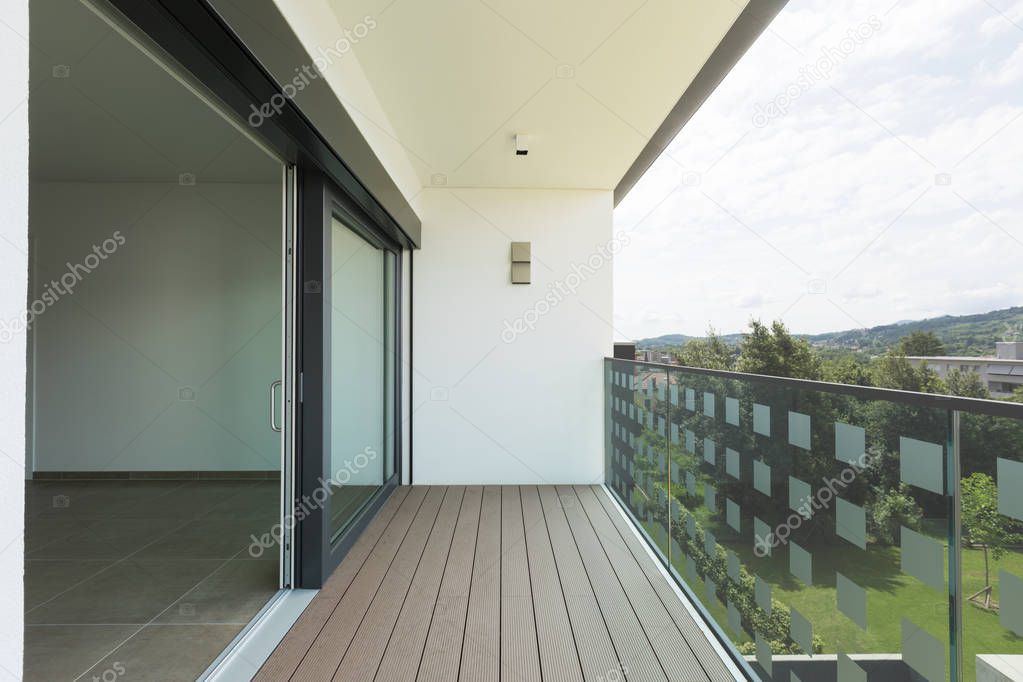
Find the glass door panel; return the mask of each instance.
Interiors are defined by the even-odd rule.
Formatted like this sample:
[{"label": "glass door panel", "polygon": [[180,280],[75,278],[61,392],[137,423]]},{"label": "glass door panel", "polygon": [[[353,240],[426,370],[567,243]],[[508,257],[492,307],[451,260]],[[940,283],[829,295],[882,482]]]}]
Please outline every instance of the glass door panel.
[{"label": "glass door panel", "polygon": [[330,420],[331,506],[330,537],[335,539],[358,514],[365,504],[384,483],[392,468],[386,466],[393,445],[391,421],[393,411],[387,407],[393,402],[393,369],[386,360],[393,354],[393,287],[390,282],[395,268],[388,264],[393,254],[379,247],[335,217],[331,222],[330,255],[330,383],[329,390]]},{"label": "glass door panel", "polygon": [[398,259],[395,253],[387,251],[385,255],[385,304],[387,308],[384,320],[385,328],[385,338],[384,377],[385,381],[384,402],[385,433],[384,444],[384,480],[388,480],[395,474],[395,438],[397,430],[396,416],[395,388],[397,379],[396,370],[396,314],[397,302],[396,293]]}]

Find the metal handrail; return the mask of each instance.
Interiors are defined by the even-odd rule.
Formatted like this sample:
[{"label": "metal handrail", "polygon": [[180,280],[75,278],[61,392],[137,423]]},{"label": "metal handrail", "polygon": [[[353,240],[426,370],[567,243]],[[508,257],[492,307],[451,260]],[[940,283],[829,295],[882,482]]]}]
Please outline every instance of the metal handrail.
[{"label": "metal handrail", "polygon": [[955,410],[997,417],[1005,417],[1023,420],[1023,404],[1013,402],[924,393],[894,389],[859,386],[812,380],[700,368],[609,357],[604,357],[605,361],[651,367],[685,373],[698,374],[767,385],[826,392],[869,400],[880,400],[938,409]]}]

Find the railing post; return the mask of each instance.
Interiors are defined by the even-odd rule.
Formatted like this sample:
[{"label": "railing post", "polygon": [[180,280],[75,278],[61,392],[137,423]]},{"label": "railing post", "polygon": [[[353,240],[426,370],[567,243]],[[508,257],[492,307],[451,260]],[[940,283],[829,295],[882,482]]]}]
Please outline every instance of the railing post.
[{"label": "railing post", "polygon": [[949,508],[949,535],[948,568],[950,657],[950,676],[952,682],[963,680],[964,651],[963,640],[962,550],[960,438],[960,410],[953,409],[948,412],[947,472]]},{"label": "railing post", "polygon": [[665,476],[667,497],[666,502],[666,519],[667,537],[666,550],[669,572],[673,565],[672,548],[672,534],[673,526],[672,522],[673,494],[673,482],[671,478],[672,461],[671,438],[672,428],[671,415],[671,369],[665,369],[665,398],[664,402],[665,420]]},{"label": "railing post", "polygon": [[614,376],[615,370],[614,361],[605,358],[603,365],[604,417],[604,458],[603,462],[604,484],[611,488],[613,483],[613,441],[612,436],[614,413],[612,407],[614,400]]}]

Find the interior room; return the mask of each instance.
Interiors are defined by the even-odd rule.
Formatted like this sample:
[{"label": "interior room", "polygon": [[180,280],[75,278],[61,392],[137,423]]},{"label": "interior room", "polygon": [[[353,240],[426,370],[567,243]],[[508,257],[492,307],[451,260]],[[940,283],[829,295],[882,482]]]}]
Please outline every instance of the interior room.
[{"label": "interior room", "polygon": [[284,166],[149,44],[85,4],[60,0],[35,0],[31,3],[30,206],[27,421],[25,591],[25,679],[59,680],[127,675],[132,679],[196,679],[281,587],[281,554],[272,532],[281,519],[282,437],[272,427],[272,383],[282,377],[282,245],[285,187]]}]

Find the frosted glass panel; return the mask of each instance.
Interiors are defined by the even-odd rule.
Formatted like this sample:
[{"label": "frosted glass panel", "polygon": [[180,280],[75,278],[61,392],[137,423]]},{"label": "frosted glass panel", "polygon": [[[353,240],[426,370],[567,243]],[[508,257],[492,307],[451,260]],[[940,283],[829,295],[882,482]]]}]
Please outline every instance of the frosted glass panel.
[{"label": "frosted glass panel", "polygon": [[836,572],[836,597],[838,609],[863,629],[867,629],[867,600],[866,591],[842,574]]},{"label": "frosted glass panel", "polygon": [[866,549],[866,516],[864,508],[850,503],[838,497],[836,501],[836,534],[852,543],[861,549]]},{"label": "frosted glass panel", "polygon": [[903,659],[905,663],[926,680],[942,681],[946,679],[944,647],[940,641],[908,619],[902,618],[902,641]]},{"label": "frosted glass panel", "polygon": [[940,494],[944,492],[943,471],[944,458],[942,445],[930,443],[911,438],[901,437],[900,442],[900,471],[901,481]]},{"label": "frosted glass panel", "polygon": [[[631,398],[620,388],[610,388],[607,406],[623,398],[659,418],[634,430],[653,472],[653,489],[625,482],[645,505],[633,516],[643,524],[674,577],[728,637],[757,675],[767,680],[952,680],[952,642],[962,642],[962,682],[979,682],[974,670],[979,656],[1018,655],[1023,645],[1023,577],[1017,533],[1023,534],[1023,412],[988,401],[963,401],[959,404],[964,528],[959,573],[949,572],[950,499],[945,479],[955,482],[949,467],[955,413],[938,398],[852,387],[813,385],[783,379],[652,366],[638,371],[665,380],[678,403]],[[970,504],[1010,542],[998,559],[980,542],[976,521],[968,522]],[[957,586],[963,602],[962,638],[952,639],[948,575],[962,577]],[[609,367],[635,369],[634,364],[608,360]],[[626,445],[621,435],[607,457]],[[650,510],[657,529],[642,512]]]},{"label": "frosted glass panel", "polygon": [[901,531],[901,567],[903,572],[913,576],[939,590],[944,590],[944,550],[942,545],[934,539],[902,526]]}]

